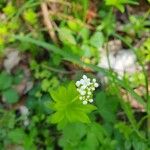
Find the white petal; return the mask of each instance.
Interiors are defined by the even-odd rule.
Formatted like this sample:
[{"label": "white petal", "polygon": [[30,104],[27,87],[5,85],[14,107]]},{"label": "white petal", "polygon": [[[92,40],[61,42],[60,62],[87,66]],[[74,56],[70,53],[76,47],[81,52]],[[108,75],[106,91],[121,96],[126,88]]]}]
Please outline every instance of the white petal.
[{"label": "white petal", "polygon": [[80,89],[85,90],[87,86],[85,85],[84,85],[80,87],[82,88]]},{"label": "white petal", "polygon": [[85,82],[82,78],[80,81],[81,86],[82,85],[86,84],[85,83]]},{"label": "white petal", "polygon": [[88,91],[88,95],[91,95],[93,93],[89,92]]},{"label": "white petal", "polygon": [[87,80],[89,83],[91,79],[89,78]]},{"label": "white petal", "polygon": [[78,98],[81,100],[83,100],[83,97],[81,96]]},{"label": "white petal", "polygon": [[93,101],[93,99],[90,99],[89,102],[92,103]]},{"label": "white petal", "polygon": [[91,80],[95,83],[96,83],[96,79]]},{"label": "white petal", "polygon": [[86,105],[87,103],[87,101],[83,101],[83,105]]},{"label": "white petal", "polygon": [[89,82],[88,81],[87,86],[91,85],[91,82]]},{"label": "white petal", "polygon": [[95,83],[94,86],[97,87],[100,85],[97,83]]},{"label": "white petal", "polygon": [[86,93],[86,91],[80,91],[81,96],[82,95],[85,95]]},{"label": "white petal", "polygon": [[95,87],[92,87],[91,90],[94,91],[95,89]]},{"label": "white petal", "polygon": [[77,81],[76,84],[77,87],[79,87],[81,83],[79,82],[81,81]]},{"label": "white petal", "polygon": [[86,80],[88,79],[86,75],[82,75],[84,76],[82,77],[85,81]]},{"label": "white petal", "polygon": [[88,98],[90,98],[89,94],[87,97]]}]

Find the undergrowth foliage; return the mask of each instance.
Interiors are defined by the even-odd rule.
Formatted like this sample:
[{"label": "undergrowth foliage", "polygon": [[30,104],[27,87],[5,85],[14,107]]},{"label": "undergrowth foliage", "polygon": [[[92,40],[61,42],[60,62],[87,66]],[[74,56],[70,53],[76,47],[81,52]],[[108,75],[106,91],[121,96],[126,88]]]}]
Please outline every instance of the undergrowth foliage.
[{"label": "undergrowth foliage", "polygon": [[96,109],[97,108],[93,105],[89,104],[88,103],[85,107],[79,98],[79,95],[75,86],[75,84],[73,81],[66,86],[60,86],[57,90],[53,91],[51,91],[51,95],[54,101],[53,103],[52,101],[51,108],[52,110],[56,111],[55,113],[51,115],[51,121],[52,123],[56,123],[61,127],[62,127],[69,123],[75,122],[90,123],[90,120],[87,114],[91,113],[92,111]]},{"label": "undergrowth foliage", "polygon": [[0,0],[0,150],[68,150],[150,150],[150,47],[150,12],[149,8],[150,0],[46,0]]}]

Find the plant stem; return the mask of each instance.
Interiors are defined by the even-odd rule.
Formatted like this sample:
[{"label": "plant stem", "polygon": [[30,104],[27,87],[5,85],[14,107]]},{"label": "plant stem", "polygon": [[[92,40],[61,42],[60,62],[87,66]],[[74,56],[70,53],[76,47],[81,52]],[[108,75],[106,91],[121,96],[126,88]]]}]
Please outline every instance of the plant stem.
[{"label": "plant stem", "polygon": [[73,71],[67,71],[54,68],[43,64],[42,66],[46,69],[50,70],[51,71],[63,74],[73,74],[75,72]]},{"label": "plant stem", "polygon": [[[141,67],[142,67],[142,71],[144,75],[145,81],[145,86],[146,94],[144,100],[146,100],[147,104],[148,105],[144,108],[147,110],[147,116],[148,114],[147,121],[147,136],[150,141],[150,102],[149,91],[149,87],[148,74],[146,69],[145,68],[145,67],[141,61],[140,58],[139,59],[137,55],[137,60]],[[137,53],[136,52],[136,48],[135,48],[130,44],[123,38],[117,34],[114,34],[114,36],[118,38],[122,41],[128,46],[129,46],[129,48],[133,50],[135,53],[136,55]],[[149,15],[149,10],[148,13]]]}]

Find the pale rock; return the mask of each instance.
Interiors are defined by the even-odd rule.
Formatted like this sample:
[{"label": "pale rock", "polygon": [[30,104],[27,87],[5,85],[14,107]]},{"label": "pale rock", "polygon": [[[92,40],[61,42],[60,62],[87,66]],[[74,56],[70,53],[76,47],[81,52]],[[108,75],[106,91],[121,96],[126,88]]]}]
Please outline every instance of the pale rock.
[{"label": "pale rock", "polygon": [[21,59],[18,51],[12,50],[14,51],[8,51],[6,59],[4,61],[4,67],[7,72],[10,73],[13,68],[18,65],[18,64]]},{"label": "pale rock", "polygon": [[[136,62],[136,56],[133,51],[129,50],[125,50],[123,49],[121,50],[114,54],[115,53],[110,51],[108,56],[109,56],[110,67],[117,73],[118,73],[118,75],[122,77],[123,76],[125,72],[130,73],[131,73],[135,72],[137,67]],[[99,66],[106,69],[109,69],[109,65],[108,60],[106,53],[102,53],[101,55],[101,59],[99,64],[97,65]]]}]

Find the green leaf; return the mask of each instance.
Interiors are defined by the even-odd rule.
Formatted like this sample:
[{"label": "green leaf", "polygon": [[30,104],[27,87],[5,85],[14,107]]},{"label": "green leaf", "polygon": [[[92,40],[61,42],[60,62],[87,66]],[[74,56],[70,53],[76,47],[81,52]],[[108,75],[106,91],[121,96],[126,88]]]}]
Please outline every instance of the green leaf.
[{"label": "green leaf", "polygon": [[103,118],[106,122],[114,122],[115,120],[116,115],[115,113],[117,110],[118,106],[118,102],[119,102],[117,98],[118,97],[109,96],[105,94],[107,93],[103,92],[101,92],[97,94],[96,99],[96,103],[98,107],[98,111]]},{"label": "green leaf", "polygon": [[142,141],[135,133],[132,137],[132,139],[129,139],[132,141],[133,149],[138,150],[149,150],[149,144],[148,144],[144,141]]},{"label": "green leaf", "polygon": [[77,32],[81,30],[81,23],[83,22],[79,23],[81,22],[77,22],[70,20],[67,22],[69,28],[73,31]]},{"label": "green leaf", "polygon": [[0,112],[0,129],[8,127],[6,128],[11,129],[13,129],[15,125],[16,121],[15,118],[16,120],[15,116],[16,118],[16,114],[12,111],[5,111],[1,114]]},{"label": "green leaf", "polygon": [[47,91],[50,86],[50,82],[49,79],[45,78],[47,79],[42,80],[41,87],[41,88],[43,91]]},{"label": "green leaf", "polygon": [[12,77],[8,74],[6,72],[2,72],[0,75],[0,90],[4,90],[10,87],[12,83]]},{"label": "green leaf", "polygon": [[60,28],[58,32],[60,40],[65,44],[71,44],[76,45],[76,41],[73,35],[72,34],[71,30],[67,29],[69,28],[62,27],[64,28]]},{"label": "green leaf", "polygon": [[90,39],[89,38],[90,33],[89,29],[88,29],[84,27],[84,28],[81,29],[79,33],[79,35],[85,43],[86,42]]},{"label": "green leaf", "polygon": [[120,131],[119,132],[123,134],[126,139],[129,139],[130,136],[133,131],[131,126],[128,125],[122,122],[120,122],[116,124],[115,127],[116,128]]},{"label": "green leaf", "polygon": [[134,1],[136,0],[105,0],[106,5],[111,6],[113,6],[120,10],[122,13],[124,12],[125,8],[124,9],[125,4],[133,4],[137,5],[138,3]]},{"label": "green leaf", "polygon": [[79,101],[79,96],[75,86],[75,84],[73,81],[66,86],[60,86],[57,90],[53,91],[51,91],[51,95],[54,101],[52,102],[51,109],[52,109],[56,112],[51,116],[51,122],[53,123],[62,124],[64,125],[68,123],[74,122],[78,122],[89,123],[90,121],[90,120],[87,114],[91,112],[96,109],[96,107],[92,105],[88,104],[89,105],[83,105],[81,101],[80,99]]},{"label": "green leaf", "polygon": [[15,103],[19,100],[19,96],[17,92],[16,91],[16,90],[10,88],[10,89],[3,91],[2,94],[6,101],[6,102],[11,103]]},{"label": "green leaf", "polygon": [[3,8],[3,12],[8,16],[11,16],[15,14],[16,12],[16,8],[12,5],[11,1],[10,3],[8,3],[6,7]]},{"label": "green leaf", "polygon": [[64,148],[62,149],[69,150],[95,150],[99,149],[100,145],[101,142],[102,144],[106,135],[106,131],[104,129],[101,125],[97,123],[93,123],[86,125],[87,124],[75,123],[71,123],[73,124],[69,124],[63,129],[63,133],[62,136],[59,141],[59,145]]},{"label": "green leaf", "polygon": [[[86,147],[90,150],[92,150],[90,149],[96,150],[100,147],[100,143],[103,143],[104,140],[106,135],[106,131],[105,130],[100,124],[96,123],[92,123],[91,125],[90,123],[90,128],[88,128],[87,134],[87,138],[85,140]],[[101,146],[102,148],[102,145]]]},{"label": "green leaf", "polygon": [[25,135],[24,131],[20,128],[17,128],[9,132],[8,136],[10,140],[14,143],[19,143],[17,144],[22,143],[23,143]]},{"label": "green leaf", "polygon": [[85,44],[83,44],[81,48],[82,48],[83,52],[83,56],[87,57],[91,57],[92,56],[91,47],[89,45]]},{"label": "green leaf", "polygon": [[103,45],[104,41],[104,34],[103,36],[102,32],[95,32],[97,33],[93,33],[95,34],[91,37],[90,42],[91,45],[97,48],[99,48]]},{"label": "green leaf", "polygon": [[137,127],[137,124],[136,119],[135,119],[133,110],[130,103],[128,102],[124,102],[123,100],[119,102],[121,102],[121,105],[130,122],[132,124],[132,128],[133,126],[136,130]]},{"label": "green leaf", "polygon": [[80,123],[71,123],[73,124],[69,124],[63,129],[63,133],[62,136],[59,140],[59,145],[63,147],[65,149],[67,149],[69,146],[70,150],[72,150],[73,148],[77,148],[79,145],[80,140],[85,136],[87,131],[86,130],[86,126],[84,124]]},{"label": "green leaf", "polygon": [[23,15],[25,20],[32,25],[35,25],[37,22],[37,16],[36,12],[35,12],[31,9],[29,9],[25,11]]}]

